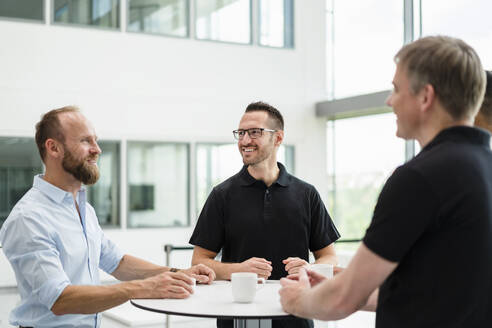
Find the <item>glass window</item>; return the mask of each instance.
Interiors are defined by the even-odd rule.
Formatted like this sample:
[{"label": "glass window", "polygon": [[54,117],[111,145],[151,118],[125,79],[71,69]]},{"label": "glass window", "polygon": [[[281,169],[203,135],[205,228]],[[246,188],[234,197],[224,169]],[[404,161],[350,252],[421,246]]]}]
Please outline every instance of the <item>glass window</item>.
[{"label": "glass window", "polygon": [[251,43],[251,0],[195,0],[195,18],[196,38],[209,40],[242,43]]},{"label": "glass window", "polygon": [[100,27],[115,28],[119,27],[119,0],[53,0],[53,18],[54,22],[60,23],[95,26]]},{"label": "glass window", "polygon": [[340,98],[390,89],[394,70],[393,58],[403,43],[403,1],[385,0],[355,0],[351,1],[337,0],[327,0],[327,31],[328,42],[327,57],[327,71],[334,76],[327,76],[327,90],[331,90],[330,96]]},{"label": "glass window", "polygon": [[477,52],[485,69],[492,69],[492,19],[489,18],[492,11],[492,2],[481,0],[456,0],[452,1],[440,0],[422,0],[421,8],[422,12],[422,32],[423,36],[440,34],[447,35],[459,38],[463,40],[473,47]]},{"label": "glass window", "polygon": [[32,186],[34,175],[39,174],[43,172],[43,166],[39,155],[38,150],[33,138],[0,137],[0,227],[8,216],[13,207],[20,199]]},{"label": "glass window", "polygon": [[151,33],[168,35],[186,37],[188,34],[188,0],[129,0],[128,13],[128,23],[127,30],[130,31]]},{"label": "glass window", "polygon": [[[207,198],[213,187],[239,172],[243,165],[241,157],[237,148],[237,144],[197,144],[196,151],[196,196],[196,201],[197,205],[196,212],[198,216]],[[288,172],[294,174],[294,146],[288,146],[281,145],[278,151],[277,156],[278,161],[284,164]]]},{"label": "glass window", "polygon": [[189,180],[189,149],[187,144],[164,143],[158,142],[128,142],[128,227],[158,227],[185,226],[189,224],[188,206]]},{"label": "glass window", "polygon": [[267,46],[293,48],[293,36],[294,27],[293,20],[293,0],[259,0],[259,44]]},{"label": "glass window", "polygon": [[112,227],[119,226],[119,197],[120,153],[120,146],[118,142],[100,141],[99,145],[102,151],[99,157],[98,165],[100,170],[100,178],[96,184],[87,188],[88,192],[88,201],[95,209],[100,225],[106,227]]},{"label": "glass window", "polygon": [[[329,189],[328,206],[330,214],[334,219],[343,239],[361,239],[364,235],[372,217],[373,212],[380,190],[392,172],[405,161],[405,140],[396,137],[396,128],[395,117],[393,113],[366,116],[329,121],[327,134]],[[339,244],[338,247],[351,247],[347,244]]]},{"label": "glass window", "polygon": [[44,18],[44,0],[0,0],[0,16],[4,17],[25,19],[42,21]]}]

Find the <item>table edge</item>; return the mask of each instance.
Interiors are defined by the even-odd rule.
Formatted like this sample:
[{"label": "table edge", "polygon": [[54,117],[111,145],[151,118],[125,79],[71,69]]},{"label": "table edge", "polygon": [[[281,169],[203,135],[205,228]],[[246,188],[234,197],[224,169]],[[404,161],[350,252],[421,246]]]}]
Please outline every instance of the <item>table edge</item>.
[{"label": "table edge", "polygon": [[297,318],[291,314],[279,315],[257,316],[246,316],[242,315],[238,316],[216,315],[202,314],[196,314],[179,312],[162,310],[151,308],[136,303],[132,300],[129,302],[134,306],[141,309],[153,312],[161,313],[171,315],[175,315],[191,317],[209,318],[224,319],[278,319],[293,318]]}]

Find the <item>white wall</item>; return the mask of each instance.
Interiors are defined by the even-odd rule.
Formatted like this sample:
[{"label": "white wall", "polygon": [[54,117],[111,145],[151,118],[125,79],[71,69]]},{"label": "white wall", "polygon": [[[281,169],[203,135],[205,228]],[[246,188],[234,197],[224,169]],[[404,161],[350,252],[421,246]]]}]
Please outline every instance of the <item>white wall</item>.
[{"label": "white wall", "polygon": [[[78,105],[93,123],[101,139],[125,139],[199,142],[212,141],[231,141],[231,130],[236,128],[243,110],[252,101],[261,100],[269,102],[281,110],[286,120],[286,143],[296,145],[296,175],[315,185],[324,197],[327,189],[326,172],[325,121],[314,116],[314,103],[324,99],[325,45],[325,22],[324,0],[295,1],[295,49],[291,50],[162,37],[95,29],[6,21],[0,21],[0,136],[33,136],[34,125],[46,110],[70,104]],[[106,230],[107,235],[129,253],[157,262],[163,262],[162,244],[167,243],[186,245],[192,229],[186,228],[131,230]],[[2,253],[0,260],[0,285],[14,285],[15,280]],[[177,252],[173,257],[176,265],[188,266],[189,257]]]}]

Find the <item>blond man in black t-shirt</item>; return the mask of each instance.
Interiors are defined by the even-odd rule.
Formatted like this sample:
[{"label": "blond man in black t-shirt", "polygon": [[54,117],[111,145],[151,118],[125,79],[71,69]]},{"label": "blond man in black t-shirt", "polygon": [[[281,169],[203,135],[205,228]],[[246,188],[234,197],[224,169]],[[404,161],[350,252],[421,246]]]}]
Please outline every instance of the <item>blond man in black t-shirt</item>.
[{"label": "blond man in black t-shirt", "polygon": [[403,47],[395,56],[396,72],[393,80],[394,88],[386,103],[393,108],[397,118],[397,136],[406,139],[416,139],[422,148],[421,152],[413,159],[396,169],[383,188],[374,211],[373,218],[361,245],[347,268],[332,279],[327,280],[312,272],[301,269],[297,280],[282,279],[281,302],[285,311],[301,317],[334,320],[343,318],[358,310],[376,311],[376,328],[453,327],[479,328],[492,326],[492,202],[492,153],[489,146],[490,136],[487,132],[473,127],[474,118],[482,101],[485,88],[485,74],[476,52],[461,40],[441,36],[423,38]]}]

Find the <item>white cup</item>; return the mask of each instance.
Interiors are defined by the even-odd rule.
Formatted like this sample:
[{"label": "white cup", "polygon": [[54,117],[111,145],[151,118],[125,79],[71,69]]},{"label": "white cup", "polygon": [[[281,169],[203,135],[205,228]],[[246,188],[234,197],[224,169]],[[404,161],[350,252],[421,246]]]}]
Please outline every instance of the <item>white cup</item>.
[{"label": "white cup", "polygon": [[332,278],[333,276],[333,272],[334,266],[331,264],[320,263],[317,263],[310,265],[310,270],[311,270],[324,276],[328,278]]},{"label": "white cup", "polygon": [[[264,286],[265,280],[264,278],[258,278],[258,275],[256,273],[248,272],[237,272],[231,274],[232,292],[234,302],[243,303],[248,303],[252,302],[255,296],[257,290]],[[262,281],[262,285],[258,285],[258,281]]]}]

